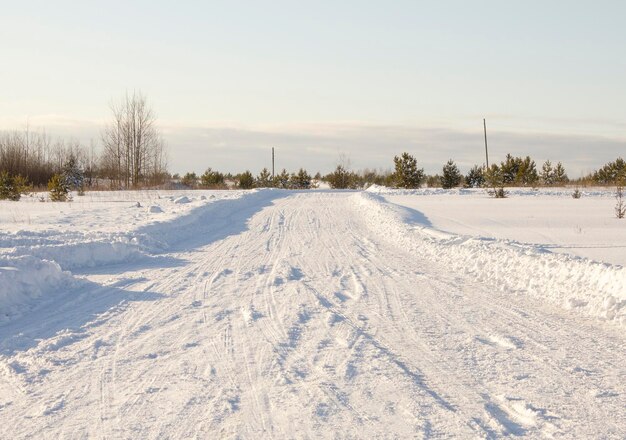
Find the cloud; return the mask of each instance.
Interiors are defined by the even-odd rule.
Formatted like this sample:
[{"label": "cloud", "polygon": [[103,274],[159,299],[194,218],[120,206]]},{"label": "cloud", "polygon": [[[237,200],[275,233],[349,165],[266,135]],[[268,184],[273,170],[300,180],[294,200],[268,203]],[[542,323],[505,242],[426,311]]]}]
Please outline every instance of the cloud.
[{"label": "cloud", "polygon": [[[246,168],[254,172],[271,165],[271,146],[276,148],[277,167],[293,170],[303,166],[310,171],[328,172],[335,166],[341,153],[348,156],[354,168],[391,168],[394,155],[407,151],[415,156],[428,173],[437,173],[448,159],[454,159],[463,170],[484,162],[484,138],[481,129],[474,132],[442,128],[428,128],[398,125],[381,125],[354,123],[320,124],[312,123],[279,127],[236,128],[230,127],[180,127],[168,130],[168,142],[172,146],[171,153],[173,169],[201,171],[208,166],[234,172]],[[529,155],[537,162],[538,168],[546,159],[563,162],[572,177],[588,172],[617,157],[625,151],[626,142],[622,139],[597,136],[551,134],[538,132],[524,133],[494,131],[488,133],[490,162],[500,162],[508,152],[519,157]]]}]

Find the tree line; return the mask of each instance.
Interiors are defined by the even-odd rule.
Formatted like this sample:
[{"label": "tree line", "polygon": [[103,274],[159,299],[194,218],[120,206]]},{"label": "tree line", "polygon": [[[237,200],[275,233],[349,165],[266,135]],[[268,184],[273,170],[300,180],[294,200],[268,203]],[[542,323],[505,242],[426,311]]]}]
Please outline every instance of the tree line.
[{"label": "tree line", "polygon": [[[154,187],[175,182],[185,187],[221,189],[236,187],[244,189],[269,187],[287,189],[309,189],[324,181],[334,189],[361,189],[373,184],[402,188],[417,188],[422,186],[450,188],[458,187],[489,188],[503,195],[506,186],[523,186],[528,187],[564,185],[570,181],[561,162],[554,164],[548,159],[539,169],[535,161],[529,157],[515,157],[508,153],[504,160],[488,167],[475,165],[464,176],[451,158],[443,167],[440,174],[428,175],[418,165],[416,158],[407,152],[393,158],[392,167],[385,171],[372,169],[352,171],[344,160],[331,172],[325,175],[317,173],[312,177],[304,167],[291,173],[284,169],[274,176],[265,167],[255,176],[248,170],[235,175],[208,168],[201,176],[191,172],[181,177],[177,175],[171,176],[167,170],[167,154],[165,144],[158,128],[155,114],[144,95],[134,92],[111,104],[111,118],[101,134],[101,147],[97,153],[93,141],[88,147],[75,140],[53,139],[44,132],[32,132],[28,127],[22,131],[0,133],[0,199],[15,199],[33,187],[59,187],[66,192],[75,189],[79,194],[88,189],[134,189],[142,187]],[[575,181],[579,184],[623,185],[626,178],[626,162],[620,157],[589,175]]]},{"label": "tree line", "polygon": [[32,132],[29,127],[22,131],[0,133],[0,173],[6,174],[4,178],[23,180],[36,187],[45,187],[54,175],[61,175],[69,164],[79,170],[85,179],[84,183],[87,188],[127,189],[163,184],[170,177],[167,171],[167,158],[165,144],[156,125],[156,117],[148,105],[147,100],[141,93],[126,94],[119,102],[111,104],[112,120],[106,125],[101,137],[102,149],[97,153],[94,142],[86,146],[75,140],[53,139],[44,132]]}]

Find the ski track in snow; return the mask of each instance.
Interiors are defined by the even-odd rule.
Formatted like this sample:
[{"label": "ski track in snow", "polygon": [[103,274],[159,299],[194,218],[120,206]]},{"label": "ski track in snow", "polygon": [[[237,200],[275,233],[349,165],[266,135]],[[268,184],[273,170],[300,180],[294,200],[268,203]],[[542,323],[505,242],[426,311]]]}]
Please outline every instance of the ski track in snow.
[{"label": "ski track in snow", "polygon": [[[361,193],[260,191],[213,207],[207,205],[165,226],[145,226],[140,233],[163,244],[158,253],[125,265],[81,267],[80,278],[45,265],[41,272],[69,286],[49,297],[40,292],[38,305],[0,327],[0,438],[494,438],[624,438],[626,405],[622,271],[608,267],[599,284],[588,264],[571,258],[541,255],[513,249],[505,242],[475,244],[407,224],[395,208],[372,195]],[[607,289],[614,302],[601,309],[579,304],[568,310],[558,287],[523,283],[523,271],[547,260],[563,268],[584,268],[575,283]],[[490,253],[503,258],[487,271],[475,261]],[[592,295],[590,302],[608,295],[604,291]],[[550,273],[536,275],[540,281],[549,280]]]}]

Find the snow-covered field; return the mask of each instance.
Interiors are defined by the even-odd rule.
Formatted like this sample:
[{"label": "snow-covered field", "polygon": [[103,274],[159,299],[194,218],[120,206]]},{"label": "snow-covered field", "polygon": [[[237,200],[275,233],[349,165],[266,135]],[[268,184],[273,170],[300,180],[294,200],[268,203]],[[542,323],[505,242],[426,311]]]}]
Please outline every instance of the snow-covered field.
[{"label": "snow-covered field", "polygon": [[613,218],[611,191],[588,191],[577,201],[565,190],[540,191],[512,190],[508,200],[488,199],[482,191],[459,190],[396,191],[378,187],[364,192],[214,191],[157,191],[89,193],[69,203],[39,203],[35,197],[0,205],[0,438],[495,438],[513,436],[536,438],[626,438],[626,269],[626,222]]}]

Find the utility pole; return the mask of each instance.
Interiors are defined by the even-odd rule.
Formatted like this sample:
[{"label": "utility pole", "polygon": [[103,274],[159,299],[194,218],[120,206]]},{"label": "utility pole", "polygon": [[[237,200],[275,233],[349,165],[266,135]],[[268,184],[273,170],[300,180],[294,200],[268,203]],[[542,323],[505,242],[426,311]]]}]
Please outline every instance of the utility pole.
[{"label": "utility pole", "polygon": [[272,147],[272,177],[273,181],[275,177],[275,160],[274,147]]},{"label": "utility pole", "polygon": [[483,119],[484,129],[485,151],[486,157],[486,167],[488,170],[489,166],[488,152],[487,143],[487,138],[486,121],[487,120]]}]

